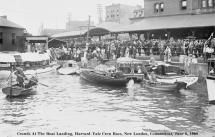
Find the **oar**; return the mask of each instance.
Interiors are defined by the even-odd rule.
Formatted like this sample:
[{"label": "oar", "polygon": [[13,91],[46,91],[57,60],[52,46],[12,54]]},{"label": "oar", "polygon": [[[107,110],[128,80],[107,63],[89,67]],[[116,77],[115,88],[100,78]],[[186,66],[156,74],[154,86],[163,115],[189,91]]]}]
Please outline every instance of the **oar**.
[{"label": "oar", "polygon": [[46,87],[50,87],[49,86],[39,82],[37,83]]},{"label": "oar", "polygon": [[33,79],[30,80],[26,77],[21,76],[22,78],[26,78],[27,80],[32,81],[36,83],[40,84],[44,86],[49,87],[49,86],[40,82],[32,80]]},{"label": "oar", "polygon": [[44,86],[49,87],[48,85],[42,83],[37,81],[27,79],[30,81],[32,81],[39,84]]}]

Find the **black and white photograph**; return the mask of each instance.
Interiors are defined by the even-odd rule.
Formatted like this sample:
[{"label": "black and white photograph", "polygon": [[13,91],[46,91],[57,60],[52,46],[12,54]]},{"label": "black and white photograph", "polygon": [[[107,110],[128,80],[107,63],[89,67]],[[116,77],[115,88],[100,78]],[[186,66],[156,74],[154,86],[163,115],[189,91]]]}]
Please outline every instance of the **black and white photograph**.
[{"label": "black and white photograph", "polygon": [[172,137],[215,137],[215,0],[0,0],[0,137]]}]

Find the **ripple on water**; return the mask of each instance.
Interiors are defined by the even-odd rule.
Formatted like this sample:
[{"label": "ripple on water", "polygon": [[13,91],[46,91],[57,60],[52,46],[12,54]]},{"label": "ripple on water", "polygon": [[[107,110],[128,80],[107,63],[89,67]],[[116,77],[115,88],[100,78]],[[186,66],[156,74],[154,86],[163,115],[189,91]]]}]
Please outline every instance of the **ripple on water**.
[{"label": "ripple on water", "polygon": [[0,130],[0,132],[8,133],[12,131],[22,130],[25,131],[35,130],[40,131],[71,131],[71,129],[74,131],[100,131],[98,130],[107,131],[139,131],[150,129],[153,131],[167,130],[166,131],[194,131],[204,132],[209,135],[215,132],[215,106],[209,105],[208,106],[206,97],[198,94],[196,91],[182,90],[181,93],[175,93],[155,91],[148,91],[136,83],[133,91],[125,88],[115,88],[107,86],[93,84],[80,79],[79,76],[69,76],[53,74],[40,76],[39,81],[44,84],[48,85],[48,87],[39,85],[36,94],[22,98],[7,99],[3,94],[0,94],[0,103],[2,107],[0,109],[0,127],[4,126],[6,128]]}]

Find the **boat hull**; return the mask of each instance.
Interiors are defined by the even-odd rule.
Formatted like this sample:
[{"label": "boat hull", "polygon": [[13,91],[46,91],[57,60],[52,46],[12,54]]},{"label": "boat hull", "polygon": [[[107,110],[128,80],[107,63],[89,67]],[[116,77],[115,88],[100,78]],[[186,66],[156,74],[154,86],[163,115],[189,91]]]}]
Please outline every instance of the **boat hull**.
[{"label": "boat hull", "polygon": [[157,82],[150,82],[147,80],[143,80],[144,86],[145,88],[150,90],[157,91],[172,92],[177,92],[181,89],[185,88],[186,87],[186,83],[182,82],[167,83],[161,82],[163,83]]},{"label": "boat hull", "polygon": [[179,82],[185,82],[187,84],[186,87],[187,88],[191,87],[193,85],[198,81],[198,77],[194,76],[187,75],[183,76],[185,75],[181,76],[161,76],[157,75],[156,77],[158,82],[170,83],[174,84],[172,83]]},{"label": "boat hull", "polygon": [[58,68],[58,73],[62,75],[72,75],[77,74],[78,69],[76,68],[60,68],[59,70]]},{"label": "boat hull", "polygon": [[94,83],[102,84],[112,86],[126,86],[126,85],[129,80],[124,77],[122,78],[114,78],[109,76],[105,76],[105,74],[98,73],[92,70],[82,70],[80,74],[81,78],[83,78],[83,79],[88,81]]},{"label": "boat hull", "polygon": [[208,76],[206,80],[207,85],[208,97],[209,102],[214,104],[215,102],[215,77],[212,77]]},{"label": "boat hull", "polygon": [[29,88],[25,88],[17,86],[18,85],[14,85],[11,87],[7,87],[2,89],[2,92],[6,95],[10,97],[14,97],[23,96],[29,95],[35,93],[37,86],[38,85],[33,86]]}]

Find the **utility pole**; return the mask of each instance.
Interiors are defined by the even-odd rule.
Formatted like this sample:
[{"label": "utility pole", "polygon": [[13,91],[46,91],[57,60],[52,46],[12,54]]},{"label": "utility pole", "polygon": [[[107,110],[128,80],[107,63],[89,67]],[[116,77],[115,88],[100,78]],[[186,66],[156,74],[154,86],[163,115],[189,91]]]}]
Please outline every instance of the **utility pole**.
[{"label": "utility pole", "polygon": [[101,4],[97,4],[97,8],[98,18],[99,25],[100,24],[103,22],[103,9]]},{"label": "utility pole", "polygon": [[89,38],[89,33],[90,21],[91,16],[89,16],[88,24],[87,37],[87,43]]},{"label": "utility pole", "polygon": [[38,33],[40,35],[45,35],[43,34],[44,30],[44,25],[43,21],[40,25]]},{"label": "utility pole", "polygon": [[71,30],[71,12],[69,12],[68,15],[68,22],[66,30],[67,28],[70,32]]}]

